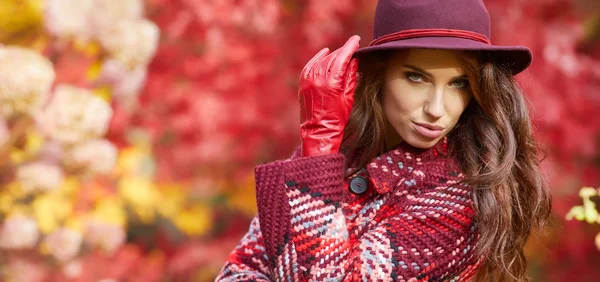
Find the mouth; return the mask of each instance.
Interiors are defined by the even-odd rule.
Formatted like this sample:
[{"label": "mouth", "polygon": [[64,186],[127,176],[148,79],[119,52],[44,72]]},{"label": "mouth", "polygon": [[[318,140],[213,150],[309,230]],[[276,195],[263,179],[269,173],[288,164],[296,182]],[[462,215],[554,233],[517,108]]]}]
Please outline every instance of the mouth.
[{"label": "mouth", "polygon": [[444,131],[445,128],[440,126],[435,125],[426,123],[421,123],[413,122],[416,131],[421,135],[425,137],[435,139],[441,136]]}]

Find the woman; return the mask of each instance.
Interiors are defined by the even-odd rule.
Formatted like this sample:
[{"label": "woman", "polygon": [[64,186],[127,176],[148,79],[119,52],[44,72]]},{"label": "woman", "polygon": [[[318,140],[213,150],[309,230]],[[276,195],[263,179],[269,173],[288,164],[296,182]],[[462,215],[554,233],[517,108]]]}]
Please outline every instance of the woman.
[{"label": "woman", "polygon": [[327,48],[320,51],[303,69],[299,85],[302,147],[290,159],[257,166],[256,173],[258,215],[252,222],[249,231],[229,257],[217,280],[224,281],[404,281],[526,281],[526,264],[523,248],[533,228],[542,227],[550,212],[550,196],[538,168],[538,158],[525,101],[513,77],[531,64],[531,52],[525,47],[491,46],[489,14],[481,0],[444,1],[438,0],[400,1],[380,0],[376,9],[373,40],[367,48],[358,49],[359,36],[353,36],[339,49],[331,53]]}]

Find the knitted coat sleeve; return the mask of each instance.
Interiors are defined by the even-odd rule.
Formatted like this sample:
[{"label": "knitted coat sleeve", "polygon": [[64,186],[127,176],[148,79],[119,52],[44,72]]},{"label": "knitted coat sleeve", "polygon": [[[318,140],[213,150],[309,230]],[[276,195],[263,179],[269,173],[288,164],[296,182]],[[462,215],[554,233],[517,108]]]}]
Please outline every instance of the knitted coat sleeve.
[{"label": "knitted coat sleeve", "polygon": [[[458,184],[449,176],[431,178],[419,167],[412,165],[397,187],[387,197],[356,206],[348,205],[347,196],[349,192],[344,189],[344,155],[336,154],[276,162],[256,167],[257,196],[260,224],[271,279],[281,281],[464,281],[474,273],[477,260],[473,250],[476,234],[468,187]],[[431,164],[434,169],[440,165]]]},{"label": "knitted coat sleeve", "polygon": [[[272,275],[268,266],[268,258],[265,249],[258,216],[255,216],[252,220],[248,231],[234,249],[229,255],[223,267],[215,280],[216,281],[230,282],[237,281],[274,281],[277,279],[271,279]],[[297,148],[290,158],[290,160],[298,158],[301,152],[300,148]]]},{"label": "knitted coat sleeve", "polygon": [[240,242],[230,254],[226,262],[215,281],[270,281],[269,269],[267,266],[267,256],[264,247],[263,239],[259,225],[258,217],[254,217],[250,225],[249,231],[245,234]]}]

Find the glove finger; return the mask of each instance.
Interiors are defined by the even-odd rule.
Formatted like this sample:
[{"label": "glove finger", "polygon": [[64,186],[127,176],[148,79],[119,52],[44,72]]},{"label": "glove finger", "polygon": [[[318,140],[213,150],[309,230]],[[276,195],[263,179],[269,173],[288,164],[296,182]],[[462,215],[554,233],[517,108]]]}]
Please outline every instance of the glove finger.
[{"label": "glove finger", "polygon": [[311,71],[316,62],[325,56],[328,55],[329,51],[329,48],[323,48],[306,64],[301,73],[301,77],[306,77]]},{"label": "glove finger", "polygon": [[344,104],[345,108],[346,118],[348,118],[354,103],[354,96],[358,75],[358,68],[359,62],[358,58],[353,58],[349,63],[346,73],[344,84]]},{"label": "glove finger", "polygon": [[333,60],[332,66],[332,71],[344,71],[348,64],[354,53],[359,47],[360,36],[356,35],[350,37],[346,43],[339,49],[337,49],[341,51],[337,55]]},{"label": "glove finger", "polygon": [[337,49],[333,52],[330,54],[330,58],[327,60],[327,64],[325,69],[328,74],[332,72],[333,71],[334,71],[338,72],[342,70],[337,70],[333,68],[333,65],[339,56],[340,52],[341,52],[341,48]]},{"label": "glove finger", "polygon": [[359,60],[358,58],[353,58],[350,62],[346,71],[345,75],[346,75],[344,83],[345,83],[345,91],[349,91],[355,88],[356,86],[358,74],[358,70]]}]

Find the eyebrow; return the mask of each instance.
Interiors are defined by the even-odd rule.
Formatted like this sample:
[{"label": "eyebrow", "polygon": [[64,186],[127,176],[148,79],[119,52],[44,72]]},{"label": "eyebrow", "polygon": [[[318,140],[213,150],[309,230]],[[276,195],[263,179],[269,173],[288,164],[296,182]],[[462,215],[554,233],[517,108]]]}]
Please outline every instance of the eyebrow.
[{"label": "eyebrow", "polygon": [[[426,75],[427,76],[432,77],[434,76],[430,73],[416,66],[412,65],[404,64],[403,67],[405,67],[421,73]],[[467,74],[463,74],[452,78],[451,80],[453,81],[461,79],[468,79],[468,78]]]}]

